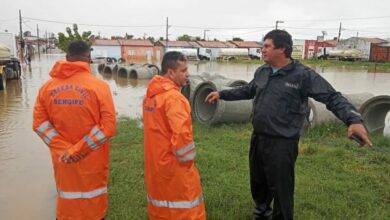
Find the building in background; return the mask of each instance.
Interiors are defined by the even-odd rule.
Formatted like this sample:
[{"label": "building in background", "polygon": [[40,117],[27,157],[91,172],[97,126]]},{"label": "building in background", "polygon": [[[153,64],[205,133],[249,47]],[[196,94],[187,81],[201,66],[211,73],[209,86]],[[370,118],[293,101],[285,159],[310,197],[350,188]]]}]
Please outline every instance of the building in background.
[{"label": "building in background", "polygon": [[121,46],[119,40],[105,40],[97,39],[92,41],[91,50],[92,48],[91,55],[92,59],[93,59],[101,57],[111,57],[117,59],[121,58]]},{"label": "building in background", "polygon": [[355,37],[354,37],[349,38],[344,40],[340,40],[338,44],[337,45],[337,49],[340,50],[345,50],[354,49],[360,51],[361,60],[365,60],[366,61],[370,59],[371,45],[374,44],[380,44],[387,43],[388,41],[378,38]]},{"label": "building in background", "polygon": [[305,40],[301,39],[293,39],[293,43],[292,58],[297,60],[301,60],[305,58]]}]

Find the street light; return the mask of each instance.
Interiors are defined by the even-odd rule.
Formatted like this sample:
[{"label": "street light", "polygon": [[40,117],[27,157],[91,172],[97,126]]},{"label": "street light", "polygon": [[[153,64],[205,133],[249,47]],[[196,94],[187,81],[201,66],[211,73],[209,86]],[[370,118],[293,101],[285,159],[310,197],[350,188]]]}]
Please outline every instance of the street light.
[{"label": "street light", "polygon": [[209,30],[204,30],[204,38],[203,38],[206,42],[206,32],[211,31]]},{"label": "street light", "polygon": [[278,29],[278,24],[280,23],[284,23],[284,21],[278,20],[276,21],[276,25],[275,29]]}]

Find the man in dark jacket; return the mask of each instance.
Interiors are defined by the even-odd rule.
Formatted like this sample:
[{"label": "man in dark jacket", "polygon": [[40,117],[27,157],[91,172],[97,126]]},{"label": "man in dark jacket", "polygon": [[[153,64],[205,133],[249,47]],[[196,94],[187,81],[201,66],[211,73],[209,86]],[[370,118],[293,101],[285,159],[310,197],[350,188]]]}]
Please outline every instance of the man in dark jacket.
[{"label": "man in dark jacket", "polygon": [[[298,143],[302,130],[306,113],[308,109],[308,98],[311,97],[320,102],[326,104],[327,108],[348,126],[348,137],[351,138],[353,134],[358,136],[363,140],[362,144],[372,146],[367,133],[362,123],[362,118],[353,105],[330,85],[327,81],[314,71],[291,58],[292,48],[292,39],[290,34],[282,30],[273,30],[264,37],[262,52],[263,58],[266,64],[258,68],[255,73],[254,78],[248,85],[228,90],[212,92],[206,97],[206,102],[213,103],[219,99],[230,100],[254,99],[253,131],[249,158],[250,162],[250,179],[252,196],[256,204],[253,214],[255,219],[293,219],[294,168],[298,152]],[[274,199],[273,211],[270,205]]]}]

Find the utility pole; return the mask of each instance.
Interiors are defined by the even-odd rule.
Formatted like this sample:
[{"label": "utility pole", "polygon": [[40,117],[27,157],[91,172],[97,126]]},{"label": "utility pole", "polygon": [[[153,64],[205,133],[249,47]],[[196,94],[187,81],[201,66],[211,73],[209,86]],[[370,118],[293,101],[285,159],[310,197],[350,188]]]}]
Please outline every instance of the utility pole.
[{"label": "utility pole", "polygon": [[168,22],[168,17],[166,17],[166,49],[168,49],[168,31],[169,27]]},{"label": "utility pole", "polygon": [[46,43],[45,41],[46,47],[46,54],[48,54],[48,39],[47,30],[45,30],[45,35],[46,41],[45,39]]},{"label": "utility pole", "polygon": [[278,29],[278,24],[280,23],[284,23],[284,21],[278,20],[277,19],[275,29]]},{"label": "utility pole", "polygon": [[21,63],[24,63],[24,48],[25,44],[23,38],[22,22],[21,10],[19,10],[19,17],[20,33],[20,38],[19,36],[20,44],[20,57]]},{"label": "utility pole", "polygon": [[341,32],[342,27],[342,23],[340,22],[339,30],[337,42],[341,41],[340,40]]},{"label": "utility pole", "polygon": [[40,59],[40,49],[39,34],[39,27],[37,23],[37,41],[38,51],[39,61]]},{"label": "utility pole", "polygon": [[206,41],[206,32],[211,31],[209,30],[204,30],[204,39],[203,37],[204,41]]}]

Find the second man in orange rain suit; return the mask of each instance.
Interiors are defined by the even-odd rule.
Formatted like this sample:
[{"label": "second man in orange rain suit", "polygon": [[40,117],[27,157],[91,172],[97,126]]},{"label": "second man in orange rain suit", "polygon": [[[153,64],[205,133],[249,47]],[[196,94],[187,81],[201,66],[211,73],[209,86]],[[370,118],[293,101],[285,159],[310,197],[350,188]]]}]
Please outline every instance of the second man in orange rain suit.
[{"label": "second man in orange rain suit", "polygon": [[41,87],[34,109],[34,118],[33,129],[49,147],[52,159],[57,190],[57,202],[56,219],[61,220],[99,220],[105,217],[108,205],[107,194],[109,159],[109,138],[115,134],[116,118],[112,97],[108,85],[91,74],[90,65],[90,50],[87,44],[81,41],[75,41],[70,44],[67,53],[67,61],[57,61],[50,74],[52,78]]},{"label": "second man in orange rain suit", "polygon": [[145,177],[148,205],[148,212],[150,220],[199,220],[206,219],[204,200],[199,173],[194,163],[196,153],[192,130],[191,111],[189,103],[179,90],[179,86],[184,86],[189,77],[186,59],[183,54],[176,52],[169,52],[164,55],[162,63],[162,68],[163,76],[155,76],[149,84],[143,105],[144,135],[144,147]]}]

